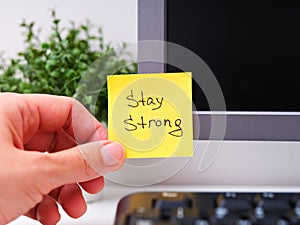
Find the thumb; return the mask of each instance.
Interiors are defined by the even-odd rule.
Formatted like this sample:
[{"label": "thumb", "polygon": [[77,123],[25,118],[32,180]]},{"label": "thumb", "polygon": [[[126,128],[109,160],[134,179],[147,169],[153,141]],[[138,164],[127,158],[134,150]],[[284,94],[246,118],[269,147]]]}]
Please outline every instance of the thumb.
[{"label": "thumb", "polygon": [[116,142],[108,141],[98,141],[77,146],[73,148],[58,152],[49,154],[51,166],[50,164],[49,166],[51,173],[49,174],[54,181],[52,188],[55,188],[65,184],[81,182],[87,181],[106,174],[109,172],[114,171],[118,169],[122,166],[125,156],[125,151],[122,145]]}]

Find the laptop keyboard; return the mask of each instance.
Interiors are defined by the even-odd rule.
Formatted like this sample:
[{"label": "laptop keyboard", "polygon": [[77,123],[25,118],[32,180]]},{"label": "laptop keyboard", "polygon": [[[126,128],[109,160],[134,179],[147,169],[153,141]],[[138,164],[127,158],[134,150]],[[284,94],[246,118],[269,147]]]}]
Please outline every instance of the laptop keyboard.
[{"label": "laptop keyboard", "polygon": [[115,221],[115,225],[300,225],[300,193],[237,193],[233,192],[221,193],[171,192],[146,192],[132,194],[125,197],[119,202]]}]

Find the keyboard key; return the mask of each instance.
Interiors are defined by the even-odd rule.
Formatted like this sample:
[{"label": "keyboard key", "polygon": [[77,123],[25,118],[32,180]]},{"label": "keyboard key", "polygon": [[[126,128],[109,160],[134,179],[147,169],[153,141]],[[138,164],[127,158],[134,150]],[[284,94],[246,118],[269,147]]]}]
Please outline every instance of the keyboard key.
[{"label": "keyboard key", "polygon": [[276,225],[289,225],[291,224],[287,221],[283,219],[279,219],[276,223]]},{"label": "keyboard key", "polygon": [[164,209],[166,208],[170,208],[170,209],[179,207],[188,208],[192,207],[192,199],[187,196],[183,195],[185,194],[177,193],[178,194],[163,192],[160,198],[156,198],[152,200],[152,204],[154,208]]},{"label": "keyboard key", "polygon": [[224,193],[226,194],[221,194],[217,199],[217,203],[216,203],[218,207],[223,207],[228,209],[229,210],[238,210],[240,211],[245,210],[249,210],[251,206],[251,204],[250,199],[248,195],[239,194],[235,193]]},{"label": "keyboard key", "polygon": [[255,203],[257,207],[261,207],[262,208],[266,211],[288,211],[291,207],[290,202],[287,195],[277,195],[269,193],[270,194],[266,194],[258,195],[255,199]]},{"label": "keyboard key", "polygon": [[223,207],[217,207],[215,210],[215,215],[217,219],[223,219],[229,212],[229,210],[227,208]]},{"label": "keyboard key", "polygon": [[201,219],[197,219],[194,224],[195,225],[209,225],[209,222],[207,220]]},{"label": "keyboard key", "polygon": [[115,225],[300,225],[300,194],[287,193],[236,193],[232,192],[222,193],[194,193],[190,192],[186,193],[168,192],[153,192],[151,193],[145,193],[133,194],[126,197],[119,204],[116,218]]},{"label": "keyboard key", "polygon": [[173,221],[178,221],[180,224],[185,225],[190,225],[194,224],[197,219],[199,218],[199,214],[197,208],[192,208],[194,209],[188,208],[184,208],[180,207],[176,209],[173,209],[172,214],[170,219]]},{"label": "keyboard key", "polygon": [[265,217],[265,213],[263,208],[261,207],[256,207],[254,210],[254,214],[255,218],[260,219],[264,219]]},{"label": "keyboard key", "polygon": [[252,225],[252,224],[251,220],[245,219],[240,219],[236,221],[236,225]]},{"label": "keyboard key", "polygon": [[171,217],[171,210],[172,212],[171,208],[165,208],[161,209],[161,211],[160,218],[164,220],[169,220]]},{"label": "keyboard key", "polygon": [[152,220],[144,219],[138,219],[137,221],[136,219],[135,225],[154,225],[154,222]]}]

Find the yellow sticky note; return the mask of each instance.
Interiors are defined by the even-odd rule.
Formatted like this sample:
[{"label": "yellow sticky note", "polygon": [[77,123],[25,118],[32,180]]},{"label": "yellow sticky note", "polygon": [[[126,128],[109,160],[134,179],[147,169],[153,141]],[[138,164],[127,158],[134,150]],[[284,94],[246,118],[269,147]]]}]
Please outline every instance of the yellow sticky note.
[{"label": "yellow sticky note", "polygon": [[111,75],[107,77],[108,93],[108,139],[117,141],[125,146],[127,158],[153,158],[176,157],[189,157],[193,155],[193,138],[192,115],[192,80],[191,73],[185,72],[180,73],[144,74],[120,75]]}]

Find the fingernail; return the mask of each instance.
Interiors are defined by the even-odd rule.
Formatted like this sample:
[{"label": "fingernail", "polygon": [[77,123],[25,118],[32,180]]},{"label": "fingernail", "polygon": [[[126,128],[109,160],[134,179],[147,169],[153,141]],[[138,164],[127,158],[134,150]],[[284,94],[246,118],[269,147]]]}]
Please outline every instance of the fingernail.
[{"label": "fingernail", "polygon": [[119,165],[122,160],[124,159],[125,155],[125,151],[122,145],[116,142],[110,142],[101,148],[102,159],[104,164],[107,166],[115,166]]}]

